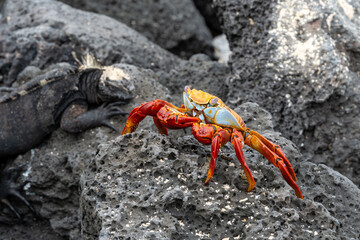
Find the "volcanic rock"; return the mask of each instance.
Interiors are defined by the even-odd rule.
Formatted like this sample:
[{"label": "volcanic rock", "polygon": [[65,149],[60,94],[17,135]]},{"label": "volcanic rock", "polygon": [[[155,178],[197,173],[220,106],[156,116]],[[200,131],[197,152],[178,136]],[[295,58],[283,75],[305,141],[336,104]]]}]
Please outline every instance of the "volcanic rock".
[{"label": "volcanic rock", "polygon": [[[304,200],[297,199],[292,189],[286,183],[278,169],[272,165],[261,155],[248,147],[244,148],[245,157],[254,175],[256,187],[253,192],[247,193],[247,182],[241,167],[238,163],[233,148],[228,144],[223,147],[218,160],[214,176],[209,185],[204,186],[210,155],[210,148],[199,143],[190,134],[177,138],[167,137],[149,130],[140,130],[99,145],[97,153],[81,179],[81,200],[82,238],[87,239],[219,239],[287,239],[300,236],[304,239],[324,238],[333,239],[341,238],[354,239],[359,236],[359,217],[360,191],[350,180],[326,166],[303,161],[300,152],[293,143],[271,130],[264,130],[264,136],[281,145],[294,167],[299,179],[298,183],[304,195]],[[256,118],[249,127],[261,125],[266,129],[271,129],[271,115],[251,102],[239,107],[245,113],[252,114],[252,118]],[[262,116],[267,116],[268,121],[261,121]]]},{"label": "volcanic rock", "polygon": [[360,118],[360,92],[359,88],[360,76],[360,17],[359,13],[360,1],[329,1],[324,5],[322,1],[314,0],[297,2],[289,1],[257,1],[213,0],[224,31],[229,41],[232,52],[230,63],[233,75],[228,80],[229,89],[228,104],[233,107],[248,101],[255,102],[267,109],[273,116],[276,130],[283,133],[285,137],[293,141],[300,147],[305,158],[317,163],[323,163],[344,174],[360,186]]},{"label": "volcanic rock", "polygon": [[79,56],[83,56],[88,52],[96,56],[105,65],[116,63],[127,63],[145,68],[169,70],[181,60],[152,42],[124,24],[106,16],[74,9],[67,5],[56,1],[37,0],[29,1],[14,0],[5,2],[2,12],[3,19],[0,29],[0,74],[5,85],[11,85],[17,78],[18,74],[28,66],[33,66],[43,69],[54,63],[63,62],[74,62],[72,51]]},{"label": "volcanic rock", "polygon": [[176,54],[187,58],[196,53],[205,53],[211,56],[213,55],[213,50],[211,44],[212,38],[203,18],[200,14],[191,0],[145,0],[141,1],[123,0],[105,0],[101,1],[91,0],[82,0],[78,1],[64,0],[60,0],[76,8],[105,15],[117,20],[134,29],[148,38],[148,39],[162,47]]}]

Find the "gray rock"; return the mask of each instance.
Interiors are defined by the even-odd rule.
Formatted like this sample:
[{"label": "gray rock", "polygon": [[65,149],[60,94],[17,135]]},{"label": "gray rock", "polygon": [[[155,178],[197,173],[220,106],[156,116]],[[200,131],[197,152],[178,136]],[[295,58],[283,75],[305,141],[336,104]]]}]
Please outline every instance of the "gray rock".
[{"label": "gray rock", "polygon": [[317,163],[323,163],[334,168],[347,176],[359,186],[360,164],[359,160],[360,152],[360,94],[359,90],[360,74],[359,60],[360,52],[360,18],[359,13],[360,5],[359,1],[329,1],[325,4],[317,0],[311,0],[294,3],[290,1],[256,1],[214,0],[223,28],[228,39],[233,53],[230,62],[233,74],[228,80],[229,89],[228,100],[229,105],[234,107],[243,102],[252,101],[266,108],[274,117],[275,129],[300,146],[305,158]]},{"label": "gray rock", "polygon": [[271,114],[267,111],[259,106],[258,104],[250,102],[247,102],[235,108],[234,111],[238,113],[246,124],[247,127],[255,130],[261,132],[269,130],[273,130],[273,121]]},{"label": "gray rock", "polygon": [[222,31],[221,26],[219,20],[216,15],[216,12],[213,6],[212,1],[202,0],[193,0],[194,3],[197,8],[204,18],[206,23],[213,35],[214,36],[216,36],[222,34]]},{"label": "gray rock", "polygon": [[206,53],[211,56],[213,51],[211,45],[211,35],[202,17],[191,0],[175,0],[171,1],[163,0],[144,0],[140,1],[122,0],[108,0],[104,1],[88,0],[73,1],[69,0],[60,0],[63,2],[80,9],[106,15],[115,19],[125,24],[146,36],[149,40],[174,53],[184,57],[189,57],[196,53]]},{"label": "gray rock", "polygon": [[180,59],[158,46],[127,26],[109,17],[74,9],[65,4],[55,1],[38,0],[26,1],[15,0],[6,2],[2,10],[2,23],[0,27],[0,33],[2,37],[0,41],[0,74],[5,84],[9,85],[16,80],[19,73],[27,66],[33,66],[41,69],[58,62],[73,62],[72,52],[76,52],[80,57],[87,52],[93,53],[105,66],[114,63],[127,63],[146,68],[168,70],[179,63]]},{"label": "gray rock", "polygon": [[5,223],[1,222],[0,231],[0,235],[2,239],[6,240],[15,239],[44,240],[49,240],[47,239],[56,240],[67,240],[67,238],[61,236],[55,233],[52,229],[47,220],[41,220],[33,218],[29,220],[31,220],[31,224],[21,224],[14,222],[10,222],[10,226]]},{"label": "gray rock", "polygon": [[[78,134],[69,134],[59,129],[52,134],[42,145],[17,158],[9,167],[23,166],[25,174],[19,181],[28,183],[27,199],[35,206],[36,211],[40,217],[49,221],[51,227],[56,233],[54,237],[58,235],[71,239],[80,239],[79,196],[79,185],[80,177],[84,169],[91,168],[92,160],[95,156],[98,145],[107,142],[119,135],[124,125],[126,118],[121,116],[114,118],[112,124],[118,128],[119,132],[115,133],[105,127],[97,128]],[[126,64],[117,64],[116,66],[123,69],[127,72],[137,87],[135,93],[136,97],[128,104],[123,106],[123,109],[130,112],[133,108],[150,99],[156,99],[158,98],[168,100],[169,97],[167,89],[158,83],[156,74],[151,70],[138,68],[134,66]],[[155,125],[148,119],[141,124],[141,128],[155,130]],[[12,236],[12,231],[16,231],[19,228],[11,229],[0,227],[0,233],[4,231],[4,236]],[[27,213],[25,218],[26,226],[33,224],[31,213]],[[22,212],[26,213],[26,209],[21,208]],[[32,239],[38,239],[35,235]],[[158,91],[153,91],[154,87]]]},{"label": "gray rock", "polygon": [[[222,149],[213,178],[208,186],[204,186],[210,155],[210,148],[199,143],[190,135],[182,136],[178,138],[166,137],[155,132],[146,130],[138,131],[99,145],[97,153],[90,166],[81,177],[81,200],[82,238],[87,239],[263,239],[287,239],[291,238],[312,239],[322,238],[335,239],[356,239],[359,235],[359,219],[360,190],[350,180],[324,165],[318,165],[308,162],[301,162],[302,157],[295,145],[271,130],[263,132],[266,137],[282,146],[297,173],[298,183],[304,194],[304,200],[297,199],[292,189],[288,186],[277,168],[267,162],[262,155],[245,146],[245,156],[256,180],[256,189],[251,193],[246,192],[247,182],[243,172],[237,161],[233,148],[226,144]],[[252,126],[257,126],[261,121],[259,117],[266,113],[253,104],[241,105],[243,112],[259,112]],[[272,127],[269,121],[266,128]],[[229,157],[232,161],[226,161]]]},{"label": "gray rock", "polygon": [[224,81],[229,75],[229,68],[224,64],[209,60],[209,57],[203,54],[195,54],[188,61],[184,61],[177,65],[172,70],[167,72],[163,71],[158,71],[159,81],[171,91],[174,105],[179,105],[183,104],[182,94],[185,86],[189,85],[192,88],[202,90],[210,93],[222,99],[226,98],[228,92],[228,88]]}]

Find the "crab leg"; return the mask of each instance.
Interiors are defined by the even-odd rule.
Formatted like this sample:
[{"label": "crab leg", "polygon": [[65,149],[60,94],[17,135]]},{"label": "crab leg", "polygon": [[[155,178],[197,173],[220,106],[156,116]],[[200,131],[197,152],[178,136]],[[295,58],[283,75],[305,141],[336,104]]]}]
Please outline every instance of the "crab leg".
[{"label": "crab leg", "polygon": [[297,197],[302,199],[304,197],[303,196],[299,188],[296,183],[293,179],[286,164],[283,159],[267,146],[268,145],[260,140],[260,138],[256,135],[259,135],[267,141],[271,143],[270,141],[269,141],[259,134],[253,131],[250,131],[248,136],[245,135],[245,142],[247,145],[261,153],[264,156],[274,165],[279,168],[282,174],[282,175],[287,182],[295,191]]},{"label": "crab leg", "polygon": [[243,169],[247,177],[248,183],[249,183],[248,192],[252,191],[255,187],[255,181],[252,175],[250,170],[245,161],[245,157],[242,149],[244,145],[244,138],[242,134],[238,131],[234,129],[231,138],[231,143],[233,144],[236,154],[237,157],[242,166]]},{"label": "crab leg", "polygon": [[166,127],[163,126],[161,122],[158,118],[154,116],[153,119],[155,125],[159,131],[160,134],[163,134],[168,136],[168,132]]},{"label": "crab leg", "polygon": [[224,129],[220,129],[216,131],[212,139],[211,150],[211,160],[208,172],[208,175],[206,180],[205,183],[206,184],[210,181],[213,176],[215,168],[216,162],[220,147],[221,147],[227,143],[230,139],[231,133],[231,129],[226,128]]},{"label": "crab leg", "polygon": [[198,118],[189,116],[184,113],[185,109],[177,107],[165,101],[161,100],[154,100],[154,101],[141,104],[140,106],[133,109],[130,113],[124,128],[122,132],[122,135],[133,132],[135,131],[141,121],[147,116],[153,116],[154,122],[158,129],[160,133],[167,135],[167,128],[183,128],[191,126],[194,122],[198,122],[199,120]]},{"label": "crab leg", "polygon": [[193,129],[193,134],[198,141],[202,143],[207,145],[211,144],[211,159],[207,178],[205,182],[206,185],[209,182],[213,176],[215,168],[216,162],[220,147],[221,147],[227,143],[230,139],[231,134],[232,130],[228,128],[221,129],[223,128],[220,127],[215,125],[209,124],[202,124],[195,123],[193,126],[192,131]]},{"label": "crab leg", "polygon": [[294,171],[289,161],[282,150],[280,146],[273,143],[267,139],[257,132],[252,130],[250,130],[250,134],[257,136],[261,141],[262,142],[270,149],[281,158],[282,158],[287,168],[287,169],[291,176],[294,181],[297,181],[297,179]]}]

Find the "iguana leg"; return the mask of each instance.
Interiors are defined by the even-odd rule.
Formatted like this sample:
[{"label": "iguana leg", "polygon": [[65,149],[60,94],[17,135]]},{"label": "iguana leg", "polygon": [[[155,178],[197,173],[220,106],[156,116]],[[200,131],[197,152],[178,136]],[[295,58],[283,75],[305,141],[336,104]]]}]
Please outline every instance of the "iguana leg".
[{"label": "iguana leg", "polygon": [[84,131],[88,129],[100,126],[106,126],[116,131],[118,130],[111,124],[109,119],[114,116],[120,115],[124,115],[129,114],[120,108],[120,105],[125,104],[122,102],[115,102],[113,103],[105,103],[96,109],[88,110],[88,105],[85,103],[72,103],[64,112],[61,118],[61,128],[66,131],[72,133],[76,133]]},{"label": "iguana leg", "polygon": [[22,201],[34,214],[36,212],[35,211],[31,205],[20,193],[14,183],[19,176],[22,169],[18,168],[11,171],[9,170],[0,172],[0,202],[7,206],[16,216],[19,220],[23,220],[20,214],[13,205],[10,201],[9,198],[11,196],[15,197]]}]

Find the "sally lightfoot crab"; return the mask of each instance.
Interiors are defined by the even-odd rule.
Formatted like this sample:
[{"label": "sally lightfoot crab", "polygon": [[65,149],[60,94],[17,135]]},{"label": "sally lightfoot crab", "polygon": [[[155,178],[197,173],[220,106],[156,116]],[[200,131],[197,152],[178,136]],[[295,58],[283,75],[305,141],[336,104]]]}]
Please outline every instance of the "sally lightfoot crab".
[{"label": "sally lightfoot crab", "polygon": [[301,199],[304,197],[296,183],[296,175],[290,163],[281,148],[264,137],[255,131],[248,129],[239,115],[223,103],[221,99],[208,93],[194,89],[191,90],[189,86],[186,86],[183,94],[184,104],[180,108],[162,100],[156,100],[142,104],[138,107],[134,108],[129,115],[125,126],[122,132],[122,135],[135,131],[141,121],[147,116],[152,116],[155,124],[161,134],[168,134],[167,129],[179,129],[188,127],[192,127],[192,132],[195,138],[200,142],[207,145],[211,144],[211,160],[205,185],[210,181],[214,173],[216,161],[219,151],[218,149],[230,141],[234,147],[236,155],[247,177],[249,184],[248,191],[252,191],[255,186],[255,182],[250,170],[245,161],[244,153],[242,149],[245,144],[258,151],[270,161],[274,165],[280,169],[282,175],[287,182],[295,191],[296,196]]}]

